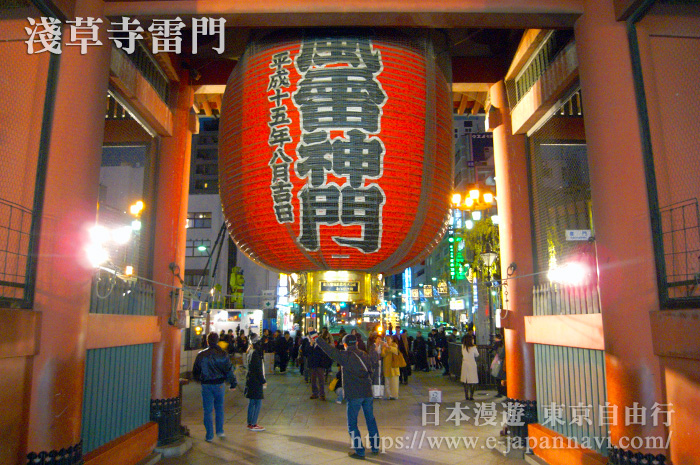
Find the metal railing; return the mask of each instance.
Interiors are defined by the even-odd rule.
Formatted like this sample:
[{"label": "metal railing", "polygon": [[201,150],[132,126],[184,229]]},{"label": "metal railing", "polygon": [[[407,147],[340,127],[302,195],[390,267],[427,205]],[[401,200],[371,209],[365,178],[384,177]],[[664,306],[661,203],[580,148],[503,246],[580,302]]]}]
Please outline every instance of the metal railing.
[{"label": "metal railing", "polygon": [[27,291],[30,277],[28,270],[30,263],[31,243],[31,229],[34,216],[32,210],[2,199],[0,199],[0,302],[4,301],[8,303],[21,303],[28,300]]},{"label": "metal railing", "polygon": [[527,65],[514,80],[506,82],[507,92],[509,101],[511,108],[515,107],[546,71],[557,56],[573,39],[573,30],[558,30],[550,32],[543,42],[543,44]]},{"label": "metal railing", "polygon": [[589,314],[600,313],[600,302],[597,285],[598,284],[592,283],[581,286],[568,286],[560,284],[550,283],[546,283],[533,287],[533,315],[556,315]]},{"label": "metal railing", "polygon": [[133,315],[155,315],[155,294],[153,286],[147,282],[138,280],[130,281],[124,281],[109,273],[100,271],[93,279],[93,285],[91,298],[90,313]]},{"label": "metal railing", "polygon": [[[497,386],[498,380],[491,375],[490,369],[495,353],[489,345],[478,345],[479,355],[477,359],[477,369],[479,382],[478,384],[479,388],[488,388],[493,389]],[[459,380],[460,378],[462,362],[462,343],[449,343],[449,361],[450,375]]]},{"label": "metal railing", "polygon": [[659,208],[659,213],[661,221],[666,274],[665,279],[666,285],[670,297],[694,297],[700,295],[700,217],[697,197]]}]

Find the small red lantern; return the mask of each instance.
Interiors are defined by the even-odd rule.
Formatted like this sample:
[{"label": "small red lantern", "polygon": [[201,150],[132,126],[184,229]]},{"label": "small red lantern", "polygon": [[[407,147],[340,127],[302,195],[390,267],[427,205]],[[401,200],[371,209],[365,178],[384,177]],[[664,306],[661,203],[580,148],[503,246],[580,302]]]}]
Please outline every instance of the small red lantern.
[{"label": "small red lantern", "polygon": [[445,233],[453,174],[451,93],[444,75],[435,60],[429,38],[382,34],[356,35],[308,31],[303,35],[267,37],[250,43],[228,81],[221,118],[219,160],[221,197],[230,235],[245,254],[262,265],[285,272],[348,270],[393,274],[425,258]]}]

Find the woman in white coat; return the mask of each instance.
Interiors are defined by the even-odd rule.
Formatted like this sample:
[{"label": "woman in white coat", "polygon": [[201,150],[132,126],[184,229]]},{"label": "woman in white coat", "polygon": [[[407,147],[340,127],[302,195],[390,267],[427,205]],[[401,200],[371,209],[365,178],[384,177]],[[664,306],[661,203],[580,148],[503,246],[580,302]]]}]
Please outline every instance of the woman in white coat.
[{"label": "woman in white coat", "polygon": [[466,400],[474,400],[473,396],[478,382],[478,373],[476,359],[479,355],[478,349],[474,343],[474,338],[471,333],[467,333],[462,340],[462,358],[461,375],[460,379],[464,386],[465,396]]}]

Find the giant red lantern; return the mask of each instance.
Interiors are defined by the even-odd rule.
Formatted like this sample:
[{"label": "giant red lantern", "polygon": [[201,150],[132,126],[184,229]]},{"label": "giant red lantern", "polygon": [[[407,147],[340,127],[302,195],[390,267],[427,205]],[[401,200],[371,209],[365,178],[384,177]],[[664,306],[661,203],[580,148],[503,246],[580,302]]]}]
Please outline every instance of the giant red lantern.
[{"label": "giant red lantern", "polygon": [[444,75],[435,59],[429,39],[387,34],[356,35],[308,31],[302,35],[271,36],[251,42],[228,81],[221,118],[219,161],[221,197],[229,231],[239,248],[254,261],[273,269],[288,272],[339,270],[396,273],[426,257],[445,233],[452,183],[452,121],[450,91]]}]

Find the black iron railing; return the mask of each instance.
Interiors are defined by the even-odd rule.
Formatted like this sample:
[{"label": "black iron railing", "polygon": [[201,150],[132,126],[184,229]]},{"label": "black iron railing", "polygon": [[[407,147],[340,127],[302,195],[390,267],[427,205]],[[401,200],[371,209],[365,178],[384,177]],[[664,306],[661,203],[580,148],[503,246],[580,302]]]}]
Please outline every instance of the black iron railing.
[{"label": "black iron railing", "polygon": [[[477,346],[480,355],[477,359],[477,369],[479,382],[478,384],[480,388],[495,388],[499,380],[491,376],[490,367],[496,352],[492,350],[490,346],[484,345]],[[462,345],[458,343],[449,343],[449,358],[450,374],[458,380],[460,379],[462,360]]]},{"label": "black iron railing", "polygon": [[28,300],[27,290],[30,278],[29,274],[30,256],[32,243],[31,238],[31,229],[34,216],[32,210],[2,199],[0,199],[0,303],[13,304],[20,304]]}]

